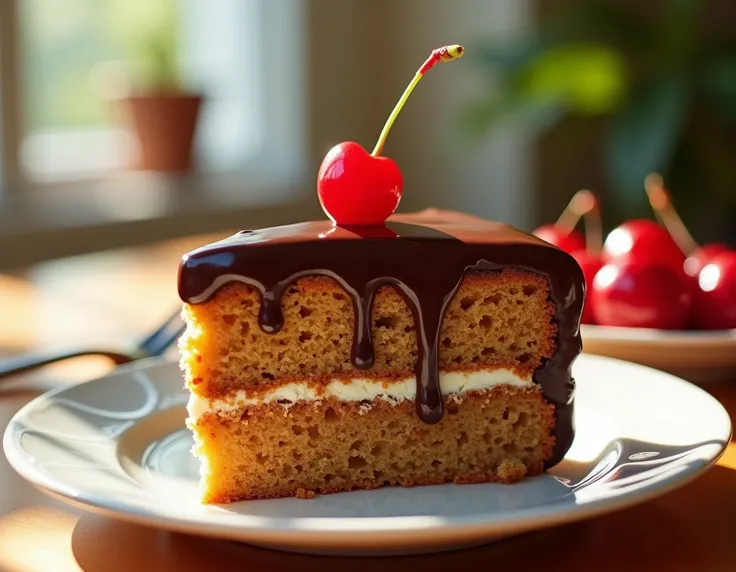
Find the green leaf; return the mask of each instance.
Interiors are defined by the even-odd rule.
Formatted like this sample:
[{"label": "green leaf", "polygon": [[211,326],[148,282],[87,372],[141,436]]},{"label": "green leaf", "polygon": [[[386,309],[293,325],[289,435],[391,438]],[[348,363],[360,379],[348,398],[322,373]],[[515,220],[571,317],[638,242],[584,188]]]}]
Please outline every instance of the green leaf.
[{"label": "green leaf", "polygon": [[715,57],[703,64],[700,76],[700,88],[712,112],[724,120],[731,122],[736,122],[736,53]]},{"label": "green leaf", "polygon": [[524,71],[520,78],[520,90],[522,98],[537,101],[562,101],[573,113],[584,116],[606,114],[612,112],[620,105],[628,86],[626,63],[623,56],[615,49],[602,45],[583,43],[561,45],[550,48],[533,60]]},{"label": "green leaf", "polygon": [[488,67],[497,73],[512,74],[518,71],[547,50],[563,44],[578,44],[593,43],[619,49],[640,51],[650,48],[652,44],[653,30],[657,27],[649,25],[632,11],[604,2],[589,2],[575,5],[565,10],[556,12],[554,16],[539,24],[534,36],[515,41],[491,42],[481,43],[469,49],[467,57],[472,61]]},{"label": "green leaf", "polygon": [[174,0],[160,0],[154,3],[147,0],[129,0],[125,2],[106,3],[108,24],[113,40],[125,54],[129,65],[135,72],[135,83],[140,87],[149,87],[156,88],[178,83],[180,73],[177,56],[179,38],[177,30],[177,24],[179,13],[179,4]]},{"label": "green leaf", "polygon": [[484,99],[468,104],[458,116],[456,132],[461,140],[474,140],[499,124],[511,124],[522,129],[531,135],[536,135],[554,125],[567,113],[585,116],[608,114],[619,107],[627,88],[627,74],[622,56],[613,48],[591,44],[567,44],[562,46],[552,47],[541,53],[524,67],[498,82],[496,91]]},{"label": "green leaf", "polygon": [[607,175],[613,189],[629,199],[630,204],[644,199],[643,181],[650,172],[666,172],[680,140],[690,99],[690,90],[686,81],[680,76],[671,75],[666,77],[654,78],[634,91],[622,111],[613,118],[608,135],[606,154]]}]

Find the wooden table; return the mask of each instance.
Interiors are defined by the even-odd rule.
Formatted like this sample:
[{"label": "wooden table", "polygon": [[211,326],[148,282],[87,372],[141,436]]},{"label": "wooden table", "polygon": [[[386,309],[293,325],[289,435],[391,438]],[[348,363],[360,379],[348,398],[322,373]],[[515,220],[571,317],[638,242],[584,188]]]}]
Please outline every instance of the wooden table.
[{"label": "wooden table", "polygon": [[[736,445],[732,443],[718,465],[692,484],[653,501],[618,513],[473,549],[412,558],[370,559],[321,558],[286,554],[233,543],[161,531],[84,513],[47,498],[19,477],[0,454],[0,570],[27,571],[57,571],[76,570],[114,572],[136,570],[320,570],[400,570],[417,563],[426,572],[469,569],[520,570],[672,570],[695,571],[736,570]],[[108,343],[116,347],[153,327],[178,304],[175,287],[176,266],[181,253],[211,237],[201,237],[129,251],[118,251],[45,264],[12,276],[0,274],[0,355],[37,347],[61,347],[72,343]],[[103,359],[92,358],[66,363],[0,386],[0,431],[22,405],[49,386],[82,380],[109,371],[110,365]],[[725,404],[732,416],[736,415],[736,378],[727,383],[712,384],[706,388]]]}]

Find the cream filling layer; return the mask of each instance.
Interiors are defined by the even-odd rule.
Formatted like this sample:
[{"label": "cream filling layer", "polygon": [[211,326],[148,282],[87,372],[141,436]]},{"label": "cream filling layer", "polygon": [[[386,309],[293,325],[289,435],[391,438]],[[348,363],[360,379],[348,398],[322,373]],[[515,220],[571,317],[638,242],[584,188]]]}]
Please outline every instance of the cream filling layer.
[{"label": "cream filling layer", "polygon": [[[244,407],[279,402],[287,406],[296,402],[313,401],[328,398],[351,402],[370,401],[377,399],[393,402],[416,399],[416,380],[414,376],[404,380],[388,383],[377,380],[357,378],[345,381],[336,379],[327,384],[320,393],[310,384],[294,382],[282,385],[268,392],[249,397],[245,390],[239,390],[221,398],[211,399],[191,393],[187,408],[190,419],[196,420],[205,415],[214,413],[226,415]],[[468,372],[440,372],[440,385],[443,395],[448,396],[486,389],[500,385],[523,386],[532,384],[531,376],[524,379],[508,369],[496,369]]]}]

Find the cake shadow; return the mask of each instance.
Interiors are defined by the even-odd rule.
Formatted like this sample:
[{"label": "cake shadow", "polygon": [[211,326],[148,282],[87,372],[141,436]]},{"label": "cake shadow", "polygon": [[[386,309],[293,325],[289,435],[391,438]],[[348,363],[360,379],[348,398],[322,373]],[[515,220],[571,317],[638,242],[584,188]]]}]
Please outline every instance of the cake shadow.
[{"label": "cake shadow", "polygon": [[[373,550],[364,547],[356,551],[297,552],[277,546],[262,547],[242,542],[171,532],[91,514],[83,515],[72,533],[71,546],[75,558],[82,570],[113,572],[137,568],[141,570],[177,569],[184,572],[196,570],[284,570],[289,569],[330,571],[335,570],[374,570],[377,563],[387,571],[403,569],[409,564],[418,564],[427,572],[446,570],[448,566],[476,566],[481,562],[515,565],[541,566],[556,554],[565,561],[567,570],[588,570],[602,537],[616,536],[618,544],[628,542],[650,567],[656,564],[657,552],[668,547],[644,534],[646,530],[667,530],[660,537],[684,547],[689,532],[672,519],[675,505],[666,499],[657,499],[610,514],[536,531],[489,538],[481,535],[459,543],[449,533],[443,538],[442,531],[433,535],[434,541],[401,550]],[[720,439],[678,447],[628,439],[618,439],[608,443],[595,460],[588,463],[565,462],[555,473],[529,479],[529,483],[541,484],[547,494],[579,496],[596,487],[616,487],[625,480],[636,483],[644,479],[658,477],[666,478],[675,467],[686,471],[689,464],[703,464],[702,458],[696,453],[703,447],[725,447]],[[736,471],[716,467],[703,476],[707,483],[682,494],[684,509],[690,519],[690,505],[699,505],[698,495],[726,493],[736,480]],[[276,501],[245,501],[217,508],[237,512],[238,507],[255,515],[269,504],[314,506],[316,500],[281,499]],[[522,483],[514,485],[468,485],[444,486],[449,500],[466,491],[494,488],[506,493],[524,487]],[[323,506],[337,512],[338,499],[363,497],[363,502],[370,505],[378,490],[359,493],[341,493],[319,497],[331,501]],[[410,514],[425,515],[431,505],[413,507]],[[436,493],[437,487],[418,487],[409,491]],[[394,513],[407,510],[406,505],[394,507]],[[371,514],[371,506],[362,509]],[[271,511],[268,516],[278,518]]]},{"label": "cake shadow", "polygon": [[407,564],[418,564],[427,572],[446,570],[448,565],[477,562],[482,550],[490,546],[488,542],[469,547],[457,547],[450,549],[425,550],[422,554],[389,556],[384,552],[366,553],[362,555],[322,555],[292,552],[256,546],[246,543],[164,531],[95,515],[87,514],[79,520],[72,535],[71,544],[73,555],[79,567],[87,572],[121,572],[133,569],[144,571],[176,570],[182,572],[213,570],[220,572],[247,570],[290,570],[330,572],[342,572],[349,569],[355,572],[374,571],[377,562],[387,571],[405,569]]},{"label": "cake shadow", "polygon": [[[736,471],[717,465],[702,477],[703,483],[688,487],[675,497],[667,496],[614,513],[468,548],[396,557],[362,558],[342,556],[315,556],[257,547],[243,543],[165,531],[91,514],[84,514],[75,525],[71,540],[72,553],[79,567],[87,572],[111,572],[175,570],[185,572],[216,569],[220,572],[240,570],[291,570],[328,572],[350,570],[354,572],[375,571],[378,565],[385,572],[406,570],[407,566],[417,565],[425,572],[438,572],[461,567],[469,569],[493,562],[494,568],[525,569],[553,569],[562,563],[569,572],[588,571],[592,566],[604,569],[652,570],[661,567],[663,555],[676,550],[685,563],[702,557],[715,541],[711,532],[715,526],[726,534],[735,502],[730,492],[736,484]],[[714,511],[707,499],[721,498],[724,502]]]}]

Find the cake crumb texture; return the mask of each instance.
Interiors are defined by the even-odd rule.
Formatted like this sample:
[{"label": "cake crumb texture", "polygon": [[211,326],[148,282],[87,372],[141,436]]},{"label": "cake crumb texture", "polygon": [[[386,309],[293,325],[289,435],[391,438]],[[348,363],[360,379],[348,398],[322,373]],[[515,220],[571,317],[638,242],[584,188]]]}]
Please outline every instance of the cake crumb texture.
[{"label": "cake crumb texture", "polygon": [[207,503],[225,503],[243,499],[286,497],[310,498],[316,493],[332,493],[354,489],[371,489],[386,485],[414,486],[445,483],[516,482],[528,475],[540,474],[552,451],[554,440],[550,433],[554,423],[554,407],[545,401],[538,387],[497,386],[491,389],[445,398],[445,417],[436,425],[423,424],[415,414],[413,401],[403,401],[395,404],[382,400],[362,404],[327,399],[314,402],[300,402],[287,406],[277,403],[245,409],[237,420],[209,414],[196,422],[188,421],[195,437],[195,454],[201,458],[201,499]]},{"label": "cake crumb texture", "polygon": [[[315,381],[354,377],[396,380],[413,376],[417,358],[417,337],[413,315],[403,298],[393,287],[386,286],[377,290],[371,318],[375,357],[374,365],[368,370],[357,370],[350,360],[355,316],[351,299],[338,283],[328,277],[312,276],[301,279],[288,288],[282,299],[284,325],[279,333],[267,334],[259,328],[260,293],[254,288],[242,283],[229,283],[209,300],[200,304],[184,306],[183,315],[189,327],[180,340],[181,363],[189,389],[204,397],[220,397],[235,389],[264,390],[277,384],[308,379]],[[467,274],[444,316],[439,339],[439,361],[441,371],[468,371],[503,367],[527,377],[554,354],[557,328],[554,320],[555,308],[549,297],[549,287],[546,279],[534,273],[513,269]]]}]

